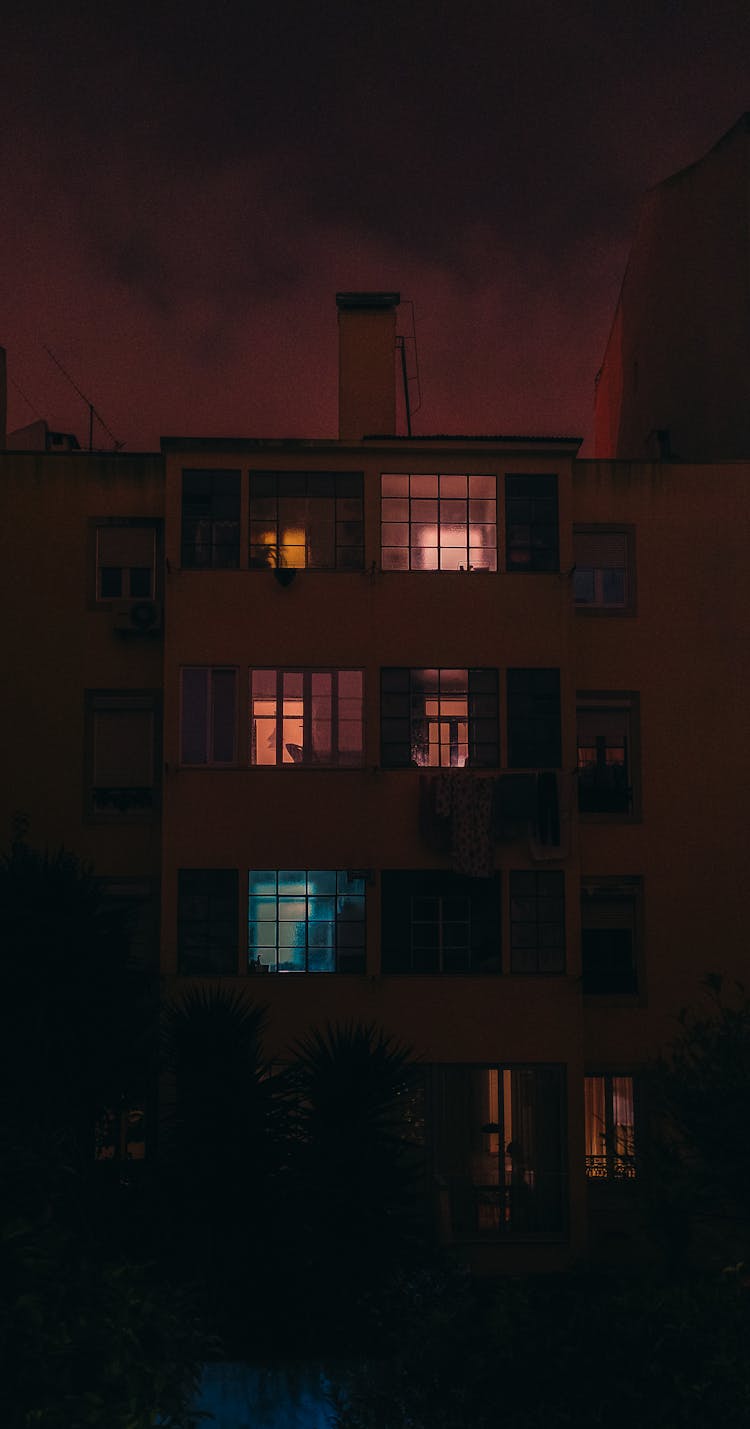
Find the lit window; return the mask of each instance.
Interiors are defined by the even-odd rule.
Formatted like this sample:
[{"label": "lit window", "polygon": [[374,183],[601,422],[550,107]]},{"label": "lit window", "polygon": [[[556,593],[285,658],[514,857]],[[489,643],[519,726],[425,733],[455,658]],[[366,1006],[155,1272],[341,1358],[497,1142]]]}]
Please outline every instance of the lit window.
[{"label": "lit window", "polygon": [[565,1226],[565,1188],[563,1145],[563,1073],[560,1067],[440,1066],[439,1071],[439,1112],[436,1128],[436,1167],[448,1189],[451,1230],[457,1236],[561,1233]]},{"label": "lit window", "polygon": [[90,810],[96,815],[105,817],[140,816],[151,811],[156,806],[155,755],[155,702],[153,694],[133,692],[88,692],[87,707],[90,744]]},{"label": "lit window", "polygon": [[365,877],[342,870],[271,870],[249,872],[248,937],[250,968],[254,971],[287,972],[365,972]]},{"label": "lit window", "polygon": [[383,474],[381,480],[381,520],[382,566],[384,570],[455,570],[497,570],[496,476]]},{"label": "lit window", "polygon": [[384,973],[499,973],[501,969],[500,942],[500,877],[478,879],[440,871],[389,871],[382,874],[382,969]]},{"label": "lit window", "polygon": [[517,973],[561,973],[565,971],[565,926],[564,873],[558,870],[539,872],[531,870],[510,872],[510,902],[511,970]]},{"label": "lit window", "polygon": [[512,769],[557,769],[561,767],[561,735],[560,674],[557,668],[514,668],[507,670],[508,751],[508,767]]},{"label": "lit window", "polygon": [[250,568],[302,568],[328,570],[356,570],[363,568],[363,481],[361,473],[337,472],[255,472],[250,472]]},{"label": "lit window", "polygon": [[381,670],[381,759],[384,767],[496,767],[498,763],[498,673],[491,669],[415,669],[388,667]]},{"label": "lit window", "polygon": [[225,765],[236,761],[236,669],[224,667],[185,667],[181,671],[181,763],[188,765]]},{"label": "lit window", "polygon": [[116,1108],[109,1107],[102,1110],[96,1118],[94,1137],[94,1155],[97,1162],[119,1163],[143,1161],[146,1153],[145,1132],[145,1117],[143,1107],[126,1104]]},{"label": "lit window", "polygon": [[107,524],[96,527],[96,595],[98,600],[123,599],[152,599],[155,593],[156,551],[156,527],[152,524]]},{"label": "lit window", "polygon": [[508,474],[505,480],[506,556],[506,571],[554,572],[559,570],[557,475],[512,475]]},{"label": "lit window", "polygon": [[579,695],[577,709],[578,803],[582,813],[629,814],[633,805],[633,730],[635,697],[585,697]]},{"label": "lit window", "polygon": [[238,930],[238,874],[236,870],[218,869],[180,869],[178,877],[178,962],[180,974],[232,974],[237,972]]},{"label": "lit window", "polygon": [[235,470],[218,470],[199,469],[183,471],[182,500],[182,567],[196,569],[230,569],[239,567],[240,537],[240,472]]},{"label": "lit window", "polygon": [[633,1077],[629,1076],[598,1075],[585,1077],[585,1122],[586,1176],[591,1179],[621,1180],[634,1178],[636,1173],[635,1154],[635,1122]]},{"label": "lit window", "polygon": [[250,762],[254,765],[322,766],[349,767],[361,765],[363,761],[363,675],[361,670],[255,669],[251,671],[251,739]]},{"label": "lit window", "polygon": [[623,528],[585,526],[575,528],[573,538],[574,563],[574,597],[576,605],[584,609],[620,611],[633,607],[632,553],[632,534]]},{"label": "lit window", "polygon": [[638,878],[602,878],[597,880],[583,879],[581,887],[581,935],[583,988],[584,994],[635,994],[637,990],[637,949],[641,884]]}]

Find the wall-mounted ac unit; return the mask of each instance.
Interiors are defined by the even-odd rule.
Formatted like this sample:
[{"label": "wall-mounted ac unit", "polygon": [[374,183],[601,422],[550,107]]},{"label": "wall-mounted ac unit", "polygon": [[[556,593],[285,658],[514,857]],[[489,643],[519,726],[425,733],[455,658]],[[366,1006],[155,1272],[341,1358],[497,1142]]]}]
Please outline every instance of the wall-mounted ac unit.
[{"label": "wall-mounted ac unit", "polygon": [[158,633],[162,626],[162,604],[157,601],[145,599],[118,603],[114,609],[114,628],[120,633],[132,635]]}]

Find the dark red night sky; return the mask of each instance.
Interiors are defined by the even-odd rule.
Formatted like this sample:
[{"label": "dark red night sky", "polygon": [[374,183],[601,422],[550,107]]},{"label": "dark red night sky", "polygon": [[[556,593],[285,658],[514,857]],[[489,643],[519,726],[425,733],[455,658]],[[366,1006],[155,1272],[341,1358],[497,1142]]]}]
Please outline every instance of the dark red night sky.
[{"label": "dark red night sky", "polygon": [[423,395],[414,430],[588,434],[594,386],[643,189],[703,154],[750,106],[750,9],[745,0],[637,0],[615,6],[603,0],[497,0],[493,3],[280,0],[274,5],[246,3],[33,4],[4,18],[0,62],[0,141],[3,181],[0,340],[9,350],[9,428],[43,416],[55,427],[87,435],[86,409],[43,350],[48,344],[129,449],[154,448],[160,435],[331,435],[336,429],[336,293],[337,289],[396,289],[415,303]]}]

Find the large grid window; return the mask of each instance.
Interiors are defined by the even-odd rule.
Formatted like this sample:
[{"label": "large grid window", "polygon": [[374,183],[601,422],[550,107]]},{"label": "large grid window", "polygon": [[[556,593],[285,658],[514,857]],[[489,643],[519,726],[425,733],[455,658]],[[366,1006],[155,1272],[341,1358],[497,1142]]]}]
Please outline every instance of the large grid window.
[{"label": "large grid window", "polygon": [[573,537],[574,567],[574,597],[576,605],[582,609],[610,611],[623,611],[633,606],[631,535],[628,530],[605,527],[574,527]]},{"label": "large grid window", "polygon": [[96,596],[98,600],[125,599],[152,599],[155,595],[157,530],[154,524],[124,522],[120,524],[105,523],[96,528]]},{"label": "large grid window", "polygon": [[237,972],[238,929],[238,870],[214,869],[180,869],[178,876],[178,964],[180,973],[188,975],[233,974]]},{"label": "large grid window", "polygon": [[240,528],[241,474],[236,470],[197,470],[183,470],[182,501],[182,567],[198,569],[219,569],[239,567]]},{"label": "large grid window", "polygon": [[383,570],[490,570],[497,570],[496,477],[480,475],[444,475],[383,474],[381,480],[381,561]]},{"label": "large grid window", "polygon": [[585,1076],[585,1122],[586,1176],[593,1180],[622,1180],[634,1178],[636,1173],[634,1084],[631,1076],[607,1075]]},{"label": "large grid window", "polygon": [[501,969],[500,940],[500,878],[475,879],[446,871],[385,871],[382,876],[382,969],[385,973],[499,973]]},{"label": "large grid window", "polygon": [[560,674],[558,669],[528,669],[515,668],[507,670],[508,768],[561,768]]},{"label": "large grid window", "polygon": [[436,1143],[437,1170],[447,1190],[452,1231],[456,1235],[559,1234],[564,1230],[565,1194],[563,1119],[563,1071],[561,1067],[443,1066],[439,1068],[439,1092]]},{"label": "large grid window", "polygon": [[181,670],[181,763],[188,765],[226,765],[236,761],[236,697],[237,671],[230,667],[186,667]]},{"label": "large grid window", "polygon": [[381,670],[381,761],[385,767],[496,767],[499,761],[498,699],[497,671],[490,669],[417,669],[388,667]]},{"label": "large grid window", "polygon": [[506,567],[509,572],[520,571],[543,572],[558,571],[559,565],[558,506],[557,475],[509,475],[505,479],[506,548]]},{"label": "large grid window", "polygon": [[355,570],[362,569],[364,560],[363,513],[363,479],[361,473],[341,472],[270,472],[252,471],[250,475],[250,568],[293,568]]},{"label": "large grid window", "polygon": [[577,705],[577,760],[579,809],[584,813],[629,814],[633,803],[633,747],[634,697],[586,698],[579,695]]},{"label": "large grid window", "polygon": [[635,994],[638,989],[637,964],[639,913],[641,884],[638,878],[584,879],[581,886],[581,935],[583,988],[584,994]]},{"label": "large grid window", "polygon": [[350,767],[361,765],[364,757],[363,728],[363,674],[361,670],[255,669],[251,671],[251,764],[262,766],[321,766]]},{"label": "large grid window", "polygon": [[288,972],[339,972],[360,973],[365,970],[365,877],[343,870],[268,870],[249,872],[248,937],[250,966],[255,971]]},{"label": "large grid window", "polygon": [[511,970],[517,973],[561,973],[565,971],[565,922],[564,875],[562,871],[511,871],[510,876],[510,914]]}]

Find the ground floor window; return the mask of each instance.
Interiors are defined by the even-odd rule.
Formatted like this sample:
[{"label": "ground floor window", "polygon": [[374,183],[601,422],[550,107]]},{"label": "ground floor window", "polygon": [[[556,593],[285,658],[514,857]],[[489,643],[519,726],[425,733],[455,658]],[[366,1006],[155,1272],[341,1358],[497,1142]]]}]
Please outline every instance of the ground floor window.
[{"label": "ground floor window", "polygon": [[621,1180],[634,1178],[636,1173],[635,1156],[635,1114],[633,1077],[607,1074],[585,1077],[585,1116],[586,1176],[593,1180]]}]

